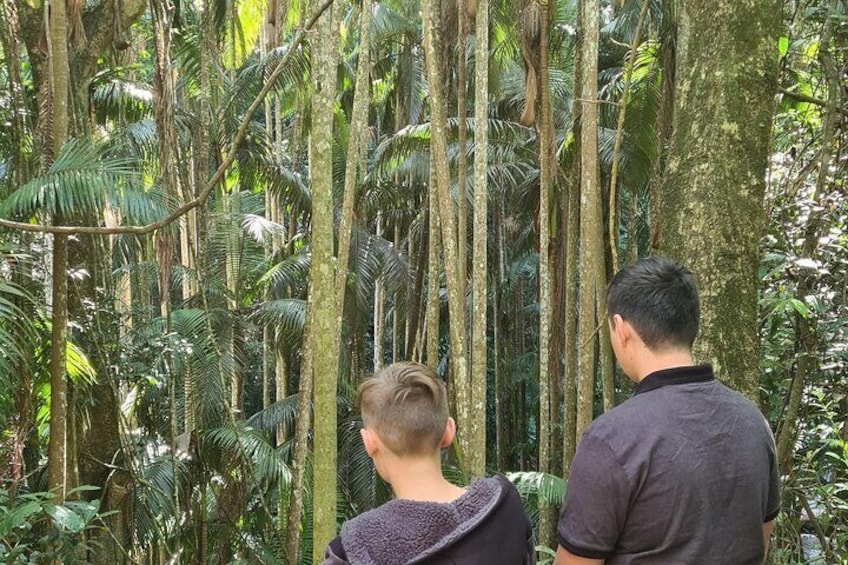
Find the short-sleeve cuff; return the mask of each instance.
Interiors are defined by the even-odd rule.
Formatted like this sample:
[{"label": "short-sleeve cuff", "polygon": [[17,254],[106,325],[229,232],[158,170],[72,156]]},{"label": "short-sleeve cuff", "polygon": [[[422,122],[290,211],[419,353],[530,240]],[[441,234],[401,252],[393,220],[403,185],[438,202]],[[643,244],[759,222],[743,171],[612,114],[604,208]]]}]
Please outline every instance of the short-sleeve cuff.
[{"label": "short-sleeve cuff", "polygon": [[764,523],[766,523],[776,519],[780,512],[780,507],[772,512],[765,516]]},{"label": "short-sleeve cuff", "polygon": [[570,542],[563,536],[559,533],[558,538],[559,544],[574,556],[590,559],[601,559],[605,560],[612,555],[610,552],[599,551],[580,547]]}]

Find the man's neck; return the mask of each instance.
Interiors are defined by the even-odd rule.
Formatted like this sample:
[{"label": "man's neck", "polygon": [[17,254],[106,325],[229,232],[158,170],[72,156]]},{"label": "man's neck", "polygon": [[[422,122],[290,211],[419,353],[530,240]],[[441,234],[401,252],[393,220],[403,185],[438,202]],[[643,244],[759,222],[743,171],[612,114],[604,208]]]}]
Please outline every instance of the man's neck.
[{"label": "man's neck", "polygon": [[438,459],[424,458],[397,458],[388,470],[390,476],[385,477],[390,483],[397,498],[416,501],[451,502],[459,497],[464,493],[463,489],[452,484],[443,477],[440,463]]},{"label": "man's neck", "polygon": [[691,352],[687,350],[679,350],[675,349],[661,352],[651,352],[643,357],[631,377],[634,382],[639,383],[647,376],[658,371],[679,367],[693,366],[695,364]]}]

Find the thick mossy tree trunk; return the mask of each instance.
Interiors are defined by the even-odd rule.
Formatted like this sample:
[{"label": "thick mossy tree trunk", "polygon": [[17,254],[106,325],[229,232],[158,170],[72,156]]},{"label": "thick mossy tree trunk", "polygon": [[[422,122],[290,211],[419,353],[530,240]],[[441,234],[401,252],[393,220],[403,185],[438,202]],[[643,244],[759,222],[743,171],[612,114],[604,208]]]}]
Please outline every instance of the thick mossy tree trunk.
[{"label": "thick mossy tree trunk", "polygon": [[337,78],[338,32],[336,14],[341,8],[331,5],[319,18],[311,43],[312,63],[312,127],[309,148],[309,168],[312,187],[311,242],[312,259],[310,292],[313,307],[311,331],[311,348],[314,389],[313,404],[314,424],[313,523],[313,562],[320,563],[323,557],[323,545],[336,535],[337,442],[336,438],[337,418],[336,404],[338,373],[337,339],[335,335],[339,328],[337,322],[335,276],[333,257],[333,119]]},{"label": "thick mossy tree trunk", "polygon": [[713,364],[719,378],[756,401],[758,397],[759,349],[757,301],[759,254],[759,242],[763,227],[763,200],[778,69],[777,43],[782,4],[777,0],[720,0],[708,3],[686,0],[681,4],[675,109],[672,138],[659,214],[659,252],[679,260],[693,271],[699,284],[702,303],[701,331],[695,346],[696,360]]}]

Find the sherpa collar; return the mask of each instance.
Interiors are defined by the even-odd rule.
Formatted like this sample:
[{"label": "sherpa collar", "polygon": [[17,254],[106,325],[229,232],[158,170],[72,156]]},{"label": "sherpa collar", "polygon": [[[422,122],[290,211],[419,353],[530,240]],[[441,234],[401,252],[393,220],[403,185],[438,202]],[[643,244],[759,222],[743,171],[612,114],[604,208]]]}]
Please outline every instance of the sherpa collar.
[{"label": "sherpa collar", "polygon": [[400,565],[417,563],[454,543],[469,532],[495,509],[503,496],[505,489],[497,478],[484,478],[473,482],[462,496],[450,503],[427,502],[403,500],[394,500],[361,515],[345,523],[342,528],[341,537],[349,563],[353,565]]}]

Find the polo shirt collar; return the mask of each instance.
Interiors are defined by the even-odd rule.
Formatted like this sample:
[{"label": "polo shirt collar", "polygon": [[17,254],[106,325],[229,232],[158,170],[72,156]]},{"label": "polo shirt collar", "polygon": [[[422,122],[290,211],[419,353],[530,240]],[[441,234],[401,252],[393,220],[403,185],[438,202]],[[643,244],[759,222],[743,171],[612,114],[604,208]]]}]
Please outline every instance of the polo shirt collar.
[{"label": "polo shirt collar", "polygon": [[638,383],[635,388],[634,396],[646,392],[660,388],[669,385],[677,385],[711,381],[715,379],[711,364],[705,364],[703,365],[687,366],[670,368],[657,371],[649,374]]}]

